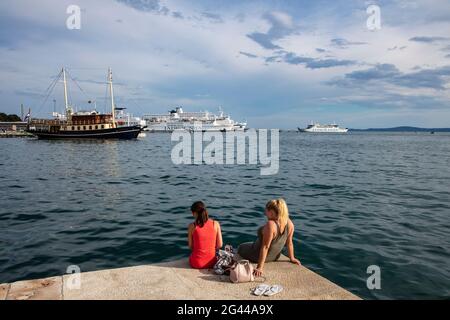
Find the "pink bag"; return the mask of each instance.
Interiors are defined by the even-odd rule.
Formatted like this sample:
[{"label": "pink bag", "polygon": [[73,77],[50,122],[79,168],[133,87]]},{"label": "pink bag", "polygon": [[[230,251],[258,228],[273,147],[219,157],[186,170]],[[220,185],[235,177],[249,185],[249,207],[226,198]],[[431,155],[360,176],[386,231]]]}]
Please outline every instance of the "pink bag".
[{"label": "pink bag", "polygon": [[255,279],[253,274],[254,270],[254,266],[247,260],[242,260],[238,262],[237,262],[234,268],[231,269],[230,274],[230,280],[234,283],[236,283],[253,282]]}]

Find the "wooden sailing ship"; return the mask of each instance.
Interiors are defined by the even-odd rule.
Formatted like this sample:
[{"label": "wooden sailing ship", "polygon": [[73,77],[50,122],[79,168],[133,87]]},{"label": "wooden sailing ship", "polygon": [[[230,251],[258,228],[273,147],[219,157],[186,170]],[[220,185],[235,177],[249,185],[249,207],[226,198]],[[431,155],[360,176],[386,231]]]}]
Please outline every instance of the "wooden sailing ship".
[{"label": "wooden sailing ship", "polygon": [[66,74],[66,70],[63,68],[59,76],[62,76],[64,87],[65,117],[53,119],[35,119],[29,118],[28,122],[27,131],[41,139],[136,139],[141,131],[145,128],[137,125],[129,126],[119,126],[115,118],[115,109],[113,85],[111,67],[108,71],[108,83],[111,100],[111,114],[99,114],[96,110],[85,112],[74,112],[72,107],[68,104],[68,98]]}]

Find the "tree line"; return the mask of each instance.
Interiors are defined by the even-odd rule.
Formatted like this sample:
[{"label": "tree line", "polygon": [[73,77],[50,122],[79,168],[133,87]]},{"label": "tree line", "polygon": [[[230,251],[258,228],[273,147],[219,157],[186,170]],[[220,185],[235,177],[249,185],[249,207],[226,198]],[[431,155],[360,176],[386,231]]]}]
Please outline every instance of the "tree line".
[{"label": "tree line", "polygon": [[8,114],[2,113],[0,111],[0,122],[19,122],[23,120],[19,117],[19,116],[15,114],[11,114],[7,115]]}]

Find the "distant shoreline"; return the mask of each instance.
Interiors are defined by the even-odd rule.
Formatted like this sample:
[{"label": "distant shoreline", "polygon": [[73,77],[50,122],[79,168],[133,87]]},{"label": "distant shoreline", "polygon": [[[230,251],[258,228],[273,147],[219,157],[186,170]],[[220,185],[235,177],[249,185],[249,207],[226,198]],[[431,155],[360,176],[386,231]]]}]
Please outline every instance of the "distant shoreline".
[{"label": "distant shoreline", "polygon": [[349,129],[349,131],[358,132],[450,132],[450,128],[425,128],[406,126],[399,126],[401,127],[383,128],[379,128],[357,129]]}]

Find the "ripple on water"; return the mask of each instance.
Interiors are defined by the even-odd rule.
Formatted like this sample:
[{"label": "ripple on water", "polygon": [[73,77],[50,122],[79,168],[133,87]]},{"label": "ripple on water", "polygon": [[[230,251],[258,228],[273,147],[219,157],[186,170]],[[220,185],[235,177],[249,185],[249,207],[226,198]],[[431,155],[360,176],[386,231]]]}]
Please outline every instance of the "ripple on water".
[{"label": "ripple on water", "polygon": [[17,214],[14,216],[14,220],[21,221],[25,221],[32,222],[40,220],[43,220],[47,218],[47,216],[42,214]]}]

